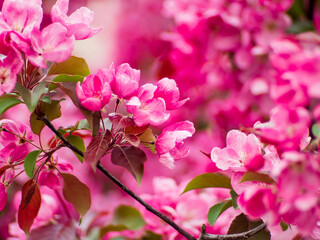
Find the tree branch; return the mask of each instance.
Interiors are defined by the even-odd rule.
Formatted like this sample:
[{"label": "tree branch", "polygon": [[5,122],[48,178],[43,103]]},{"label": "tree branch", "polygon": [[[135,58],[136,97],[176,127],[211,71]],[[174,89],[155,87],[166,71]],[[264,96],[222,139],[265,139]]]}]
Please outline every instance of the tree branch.
[{"label": "tree branch", "polygon": [[266,228],[266,224],[264,223],[262,223],[262,224],[253,229],[249,230],[245,232],[232,234],[223,235],[219,235],[209,234],[205,232],[206,228],[206,227],[204,224],[202,227],[202,232],[200,236],[199,240],[232,240],[247,239],[262,231]]},{"label": "tree branch", "polygon": [[[97,168],[106,176],[117,185],[124,191],[133,198],[146,208],[145,209],[157,216],[168,224],[182,235],[188,240],[198,240],[183,229],[168,217],[157,210],[147,203],[126,186],[109,172],[103,167],[99,160],[97,164]],[[209,234],[205,232],[206,228],[204,224],[202,227],[202,231],[199,240],[236,240],[250,237],[261,231],[266,228],[266,224],[264,223],[253,229],[246,232],[233,234],[221,235],[217,235]],[[41,120],[60,138],[65,145],[67,147],[78,154],[83,157],[84,153],[72,144],[64,137],[58,131],[47,118],[44,114],[43,116],[38,116],[40,120]]]}]

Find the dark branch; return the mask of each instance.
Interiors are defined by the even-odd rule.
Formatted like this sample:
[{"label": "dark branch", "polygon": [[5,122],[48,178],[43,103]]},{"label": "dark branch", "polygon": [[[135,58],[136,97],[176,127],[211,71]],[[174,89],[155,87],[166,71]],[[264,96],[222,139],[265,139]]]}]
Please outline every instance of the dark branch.
[{"label": "dark branch", "polygon": [[199,240],[233,240],[246,239],[253,236],[258,233],[262,231],[266,228],[266,224],[264,223],[262,223],[262,224],[253,229],[250,230],[245,232],[232,234],[222,235],[217,235],[205,233],[206,227],[205,229],[205,225],[203,225],[202,230],[201,236],[200,236]]},{"label": "dark branch", "polygon": [[[106,176],[128,194],[142,205],[149,211],[167,223],[187,239],[190,240],[198,240],[183,229],[168,217],[157,210],[151,206],[142,199],[127,187],[109,172],[103,167],[99,161],[97,164],[97,168]],[[239,239],[248,238],[252,236],[266,228],[266,224],[264,223],[253,229],[246,232],[233,234],[223,235],[216,235],[205,233],[205,225],[203,225],[202,230],[201,236],[200,236],[199,240],[235,240]],[[84,153],[76,147],[70,143],[67,139],[62,136],[47,118],[43,115],[38,118],[43,121],[62,141],[66,147],[67,147],[78,154],[83,157]]]}]

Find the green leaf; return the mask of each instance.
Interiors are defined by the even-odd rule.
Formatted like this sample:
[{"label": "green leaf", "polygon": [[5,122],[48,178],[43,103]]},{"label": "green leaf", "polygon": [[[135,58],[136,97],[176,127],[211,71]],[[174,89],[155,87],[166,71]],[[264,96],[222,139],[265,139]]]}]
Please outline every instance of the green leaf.
[{"label": "green leaf", "polygon": [[312,125],[311,131],[313,135],[317,138],[320,136],[320,129],[318,124],[316,123]]},{"label": "green leaf", "polygon": [[[81,84],[84,78],[84,76],[76,75],[71,75],[71,76],[66,74],[62,74],[60,75],[59,75],[52,80],[54,82],[76,82],[74,83],[81,82]],[[54,89],[58,87],[54,84],[50,84],[49,89],[49,90],[53,90]]]},{"label": "green leaf", "polygon": [[70,174],[65,173],[61,173],[61,174],[63,178],[63,195],[65,199],[66,200],[72,204],[81,217],[90,209],[91,203],[91,198],[90,189],[75,176]]},{"label": "green leaf", "polygon": [[[41,101],[40,105],[38,110],[42,113],[51,121],[60,117],[61,115],[61,111],[60,100],[52,100],[51,103],[49,103]],[[45,125],[42,121],[38,119],[37,115],[33,112],[30,117],[30,125],[32,130],[36,135],[40,135],[41,132]]]},{"label": "green leaf", "polygon": [[314,26],[312,22],[308,20],[299,20],[295,22],[290,26],[290,27],[286,29],[286,32],[290,34],[297,34],[309,31],[313,31],[315,30]]},{"label": "green leaf", "polygon": [[40,152],[41,152],[40,150],[36,150],[31,152],[26,156],[24,163],[24,165],[25,171],[28,177],[32,179],[34,175],[35,166],[37,158],[38,158]]},{"label": "green leaf", "polygon": [[22,98],[24,102],[27,106],[30,112],[32,113],[35,109],[43,93],[44,94],[46,91],[46,82],[41,82],[37,84],[38,85],[31,90],[30,90],[18,83],[16,85],[16,89]]},{"label": "green leaf", "polygon": [[206,173],[195,177],[194,179],[190,181],[184,190],[183,193],[196,189],[209,188],[225,188],[232,189],[231,183],[231,179],[227,176],[222,174],[216,173]]},{"label": "green leaf", "polygon": [[275,183],[274,179],[272,179],[269,175],[257,172],[249,171],[247,171],[244,175],[240,183],[243,182],[249,181],[260,182],[264,183],[271,184]]},{"label": "green leaf", "polygon": [[282,231],[286,231],[288,229],[289,225],[285,222],[282,220],[281,220],[280,224]]},{"label": "green leaf", "polygon": [[137,182],[140,187],[140,185],[144,171],[144,163],[147,159],[145,152],[139,148],[132,146],[116,146],[113,150],[111,154],[111,162],[115,165],[120,166],[125,168],[133,175]]},{"label": "green leaf", "polygon": [[153,131],[149,128],[147,128],[144,133],[142,133],[139,137],[141,145],[142,144],[148,148],[154,153],[155,153],[155,147],[156,137],[154,135]]},{"label": "green leaf", "polygon": [[237,201],[238,195],[233,189],[230,191],[230,193],[232,200],[232,204],[234,208],[234,209],[238,209]]},{"label": "green leaf", "polygon": [[225,211],[232,206],[232,200],[230,200],[226,202],[225,201],[217,204],[210,208],[208,214],[208,221],[211,226],[214,225],[214,224],[220,215]]},{"label": "green leaf", "polygon": [[49,77],[51,75],[66,74],[75,75],[86,76],[90,75],[90,71],[88,66],[86,62],[83,58],[75,57],[76,56],[71,56],[70,58],[63,62],[57,63],[53,63],[48,73]]},{"label": "green leaf", "polygon": [[20,103],[21,103],[23,102],[19,99],[15,97],[9,97],[1,99],[0,100],[0,115],[1,115],[7,111],[9,109],[15,106]]},{"label": "green leaf", "polygon": [[80,123],[77,124],[77,128],[75,129],[81,130],[83,129],[88,130],[90,129],[90,125],[87,119],[84,119],[78,122]]},{"label": "green leaf", "polygon": [[140,212],[135,208],[130,206],[124,205],[120,205],[115,211],[113,216],[112,223],[112,224],[117,225],[123,225],[127,227],[128,229],[133,230],[137,230],[142,228],[145,224],[145,222]]},{"label": "green leaf", "polygon": [[163,239],[162,236],[155,233],[151,231],[146,231],[143,237],[142,236],[142,240],[161,240]]},{"label": "green leaf", "polygon": [[[79,149],[83,152],[85,152],[85,146],[84,142],[82,138],[76,135],[70,135],[65,138],[73,145]],[[83,160],[83,157],[82,157],[78,154],[74,152],[77,157],[80,161],[82,164]]]}]

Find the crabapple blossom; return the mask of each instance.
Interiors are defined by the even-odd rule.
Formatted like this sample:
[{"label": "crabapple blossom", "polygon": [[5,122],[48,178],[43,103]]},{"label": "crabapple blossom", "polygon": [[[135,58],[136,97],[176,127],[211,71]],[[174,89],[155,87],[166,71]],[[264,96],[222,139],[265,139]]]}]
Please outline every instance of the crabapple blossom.
[{"label": "crabapple blossom", "polygon": [[185,121],[181,122],[174,123],[164,128],[160,135],[158,137],[156,143],[156,150],[159,157],[159,161],[163,164],[169,168],[174,168],[174,161],[187,156],[189,152],[189,148],[185,147],[183,140],[194,135],[195,129],[192,122]]},{"label": "crabapple blossom", "polygon": [[100,78],[99,75],[95,74],[96,75],[90,75],[84,78],[83,83],[78,82],[76,88],[76,92],[82,106],[92,111],[99,111],[110,101],[111,95],[111,89],[109,83],[103,79]]},{"label": "crabapple blossom", "polygon": [[58,22],[64,26],[68,29],[68,36],[73,35],[76,40],[80,40],[89,38],[95,35],[101,31],[101,28],[91,28],[90,25],[93,21],[94,13],[86,7],[82,7],[74,12],[69,16],[67,16],[69,0],[57,0],[51,11],[51,16],[52,22]]},{"label": "crabapple blossom", "polygon": [[244,171],[245,169],[254,170],[259,170],[264,164],[264,159],[261,155],[261,151],[262,147],[260,142],[258,138],[253,134],[247,135],[237,130],[232,130],[227,133],[226,147],[222,149],[217,147],[213,148],[211,152],[211,158],[218,168],[222,170],[227,170]]},{"label": "crabapple blossom", "polygon": [[279,223],[279,218],[277,215],[278,205],[277,200],[277,196],[273,193],[272,188],[267,186],[251,185],[244,190],[240,195],[237,202],[240,208],[250,219],[255,220],[262,218],[270,224],[273,225]]},{"label": "crabapple blossom", "polygon": [[166,107],[165,102],[163,98],[159,98],[153,97],[157,87],[152,84],[145,84],[138,89],[136,96],[133,96],[126,104],[127,111],[133,115],[133,120],[138,126],[142,126],[147,124],[156,125],[154,126],[160,125],[169,119],[170,114],[166,112]]},{"label": "crabapple blossom", "polygon": [[0,183],[0,212],[5,208],[7,201],[7,195],[6,188],[4,184]]},{"label": "crabapple blossom", "polygon": [[70,57],[73,49],[74,43],[74,36],[67,37],[67,29],[59,23],[52,23],[46,27],[41,31],[35,27],[32,31],[31,41],[33,49],[36,52],[31,51],[31,52],[27,54],[31,62],[40,67],[46,68],[46,64],[44,60],[57,62],[61,62],[65,60]]},{"label": "crabapple blossom", "polygon": [[175,81],[173,79],[163,78],[157,82],[157,88],[154,94],[155,97],[159,97],[164,99],[166,104],[166,109],[171,110],[177,109],[184,105],[189,99],[189,98],[184,99],[179,101],[180,93]]},{"label": "crabapple blossom", "polygon": [[17,75],[20,71],[22,69],[23,63],[20,53],[12,46],[5,40],[9,37],[7,33],[2,33],[0,36],[0,95],[11,92],[14,89],[16,82]]},{"label": "crabapple blossom", "polygon": [[28,1],[20,0],[4,0],[2,8],[0,18],[0,31],[9,31],[13,30],[20,34],[25,38],[29,38],[32,30],[35,28],[39,29],[43,17],[42,2],[41,0],[32,0]]},{"label": "crabapple blossom", "polygon": [[1,131],[0,138],[0,142],[3,147],[0,151],[1,158],[6,159],[9,163],[17,161],[23,159],[29,153],[30,147],[26,142],[26,140],[32,141],[32,134],[29,126],[23,123],[17,122],[8,119],[0,120]]}]

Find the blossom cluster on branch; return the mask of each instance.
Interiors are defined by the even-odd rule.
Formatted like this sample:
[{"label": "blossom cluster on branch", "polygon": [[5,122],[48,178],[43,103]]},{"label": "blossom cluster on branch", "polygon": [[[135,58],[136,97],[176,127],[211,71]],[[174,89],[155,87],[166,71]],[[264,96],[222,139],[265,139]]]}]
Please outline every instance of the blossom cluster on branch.
[{"label": "blossom cluster on branch", "polygon": [[[75,42],[93,37],[102,30],[91,26],[94,15],[88,8],[82,7],[69,14],[69,0],[57,0],[50,9],[50,23],[43,23],[43,1],[4,0],[0,14],[0,210],[0,238],[13,239],[57,239],[168,240],[245,239],[320,239],[320,209],[319,200],[320,178],[320,158],[318,153],[320,134],[320,107],[318,86],[320,82],[320,3],[316,1],[288,0],[206,0],[120,1],[119,6],[118,38],[114,47],[119,49],[113,63],[91,73],[85,60],[72,55]],[[144,26],[153,18],[157,19],[153,27],[141,28],[133,26]],[[108,178],[125,192],[120,192],[108,182]],[[139,42],[136,49],[127,45]],[[130,189],[140,193],[140,197]]]}]

